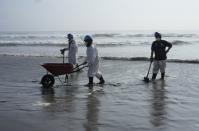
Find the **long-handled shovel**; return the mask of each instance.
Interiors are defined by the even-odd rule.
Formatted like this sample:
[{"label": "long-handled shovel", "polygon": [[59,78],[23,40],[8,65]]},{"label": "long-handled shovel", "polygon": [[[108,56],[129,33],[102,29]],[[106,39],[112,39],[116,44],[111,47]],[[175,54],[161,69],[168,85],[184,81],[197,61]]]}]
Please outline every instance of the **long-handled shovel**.
[{"label": "long-handled shovel", "polygon": [[148,75],[149,75],[150,70],[152,62],[151,61],[149,67],[146,77],[144,77],[144,81],[148,83],[149,81]]}]

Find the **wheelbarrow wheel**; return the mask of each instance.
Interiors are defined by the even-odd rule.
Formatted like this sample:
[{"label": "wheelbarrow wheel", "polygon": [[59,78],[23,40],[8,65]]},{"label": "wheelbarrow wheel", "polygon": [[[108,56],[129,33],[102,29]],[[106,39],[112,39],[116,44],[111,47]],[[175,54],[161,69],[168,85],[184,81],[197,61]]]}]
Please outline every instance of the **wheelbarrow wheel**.
[{"label": "wheelbarrow wheel", "polygon": [[44,75],[41,80],[41,83],[44,88],[49,88],[53,86],[55,82],[55,81],[54,77],[52,75],[46,74],[48,75]]}]

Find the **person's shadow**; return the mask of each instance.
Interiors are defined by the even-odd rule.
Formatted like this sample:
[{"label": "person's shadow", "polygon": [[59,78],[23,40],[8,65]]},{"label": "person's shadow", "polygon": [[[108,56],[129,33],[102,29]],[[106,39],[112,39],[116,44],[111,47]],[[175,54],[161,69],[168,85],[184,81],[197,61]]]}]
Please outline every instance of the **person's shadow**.
[{"label": "person's shadow", "polygon": [[165,98],[167,98],[166,95],[165,85],[165,81],[159,81],[156,83],[152,83],[152,92],[151,109],[150,113],[151,117],[150,121],[151,123],[154,127],[158,127],[164,125],[167,118],[166,105]]}]

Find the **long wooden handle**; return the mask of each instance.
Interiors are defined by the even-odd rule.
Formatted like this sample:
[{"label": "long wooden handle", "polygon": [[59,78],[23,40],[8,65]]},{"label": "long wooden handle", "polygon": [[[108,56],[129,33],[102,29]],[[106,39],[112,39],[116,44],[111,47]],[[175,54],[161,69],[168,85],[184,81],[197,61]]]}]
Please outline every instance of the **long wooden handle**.
[{"label": "long wooden handle", "polygon": [[148,77],[150,70],[152,62],[150,62],[149,69],[148,70],[147,77]]}]

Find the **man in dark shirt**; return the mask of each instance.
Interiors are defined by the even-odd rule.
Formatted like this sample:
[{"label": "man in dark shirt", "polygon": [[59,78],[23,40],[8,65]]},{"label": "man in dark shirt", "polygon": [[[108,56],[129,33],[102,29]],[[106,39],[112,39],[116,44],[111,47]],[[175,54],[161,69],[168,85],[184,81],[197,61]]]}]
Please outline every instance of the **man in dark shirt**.
[{"label": "man in dark shirt", "polygon": [[[158,72],[160,69],[161,75],[161,79],[164,80],[165,73],[166,63],[167,56],[165,55],[168,53],[172,46],[172,44],[164,40],[161,40],[161,34],[157,32],[156,31],[154,35],[156,39],[157,40],[153,42],[151,48],[151,59],[150,57],[151,63],[154,59],[153,69],[153,73],[152,80],[155,80]],[[155,52],[155,56],[153,59],[153,55]]]}]

